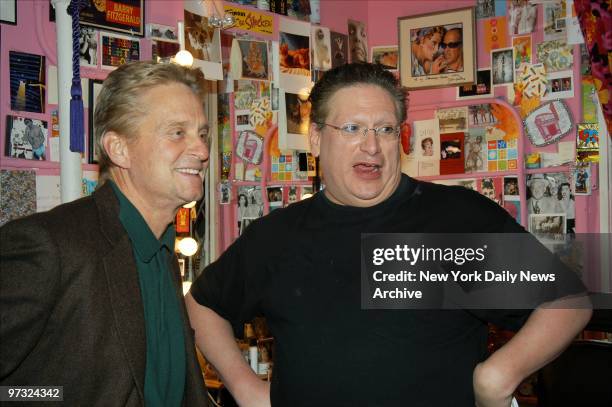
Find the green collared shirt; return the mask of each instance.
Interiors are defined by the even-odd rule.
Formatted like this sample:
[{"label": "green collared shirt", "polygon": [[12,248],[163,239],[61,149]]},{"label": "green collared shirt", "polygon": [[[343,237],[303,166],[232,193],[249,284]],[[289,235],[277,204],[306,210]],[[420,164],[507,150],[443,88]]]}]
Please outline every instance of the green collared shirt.
[{"label": "green collared shirt", "polygon": [[132,243],[134,256],[138,272],[144,311],[146,334],[146,363],[144,389],[145,403],[147,407],[180,406],[183,400],[186,370],[186,359],[183,322],[172,276],[171,264],[176,232],[174,226],[170,225],[158,241],[136,207],[131,203],[113,182],[110,181],[120,204],[120,212],[119,217]]}]

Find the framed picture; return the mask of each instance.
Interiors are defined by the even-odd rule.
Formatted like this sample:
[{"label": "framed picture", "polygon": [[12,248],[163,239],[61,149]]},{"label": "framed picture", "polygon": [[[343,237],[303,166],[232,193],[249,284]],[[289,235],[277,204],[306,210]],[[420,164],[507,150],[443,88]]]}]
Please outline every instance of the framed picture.
[{"label": "framed picture", "polygon": [[476,78],[475,15],[473,7],[399,18],[398,21],[401,85],[411,90],[465,85],[474,83]]},{"label": "framed picture", "polygon": [[94,115],[97,97],[102,89],[103,80],[89,79],[89,108],[88,125],[89,129],[88,148],[88,162],[93,164],[98,163],[98,159],[99,155],[98,148],[95,142],[94,129],[95,124],[94,119]]},{"label": "framed picture", "polygon": [[17,24],[17,13],[16,0],[2,0],[0,3],[0,23],[15,25]]}]

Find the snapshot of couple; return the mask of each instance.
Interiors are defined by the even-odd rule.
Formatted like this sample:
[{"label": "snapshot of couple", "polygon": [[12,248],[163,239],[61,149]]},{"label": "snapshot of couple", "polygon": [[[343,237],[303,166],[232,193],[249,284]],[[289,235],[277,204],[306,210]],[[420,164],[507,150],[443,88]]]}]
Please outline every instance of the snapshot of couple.
[{"label": "snapshot of couple", "polygon": [[464,68],[463,59],[463,26],[460,22],[456,24],[452,24],[428,27],[410,30],[411,36],[411,57],[412,77],[416,77],[448,73],[463,72]]}]

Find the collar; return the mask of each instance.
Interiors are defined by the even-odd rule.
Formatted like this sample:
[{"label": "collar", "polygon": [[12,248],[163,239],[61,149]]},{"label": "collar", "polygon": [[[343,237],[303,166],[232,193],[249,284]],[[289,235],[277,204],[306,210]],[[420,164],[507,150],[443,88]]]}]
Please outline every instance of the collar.
[{"label": "collar", "polygon": [[114,182],[109,180],[109,182],[119,201],[120,208],[119,215],[120,220],[127,232],[133,245],[135,252],[143,262],[148,263],[164,246],[171,252],[173,251],[175,238],[176,234],[174,225],[170,224],[159,240],[155,236],[141,214],[138,210],[121,191]]}]

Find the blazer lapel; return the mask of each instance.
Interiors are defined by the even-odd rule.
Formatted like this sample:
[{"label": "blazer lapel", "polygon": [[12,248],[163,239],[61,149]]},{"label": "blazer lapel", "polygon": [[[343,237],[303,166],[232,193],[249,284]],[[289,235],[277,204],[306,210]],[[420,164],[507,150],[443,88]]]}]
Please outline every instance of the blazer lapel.
[{"label": "blazer lapel", "polygon": [[144,382],[146,359],[146,332],[139,280],[131,243],[128,236],[119,219],[119,203],[110,185],[105,184],[93,195],[99,211],[102,231],[111,246],[110,250],[103,258],[103,266],[111,299],[111,306],[114,317],[115,326],[139,394],[144,401]]}]

